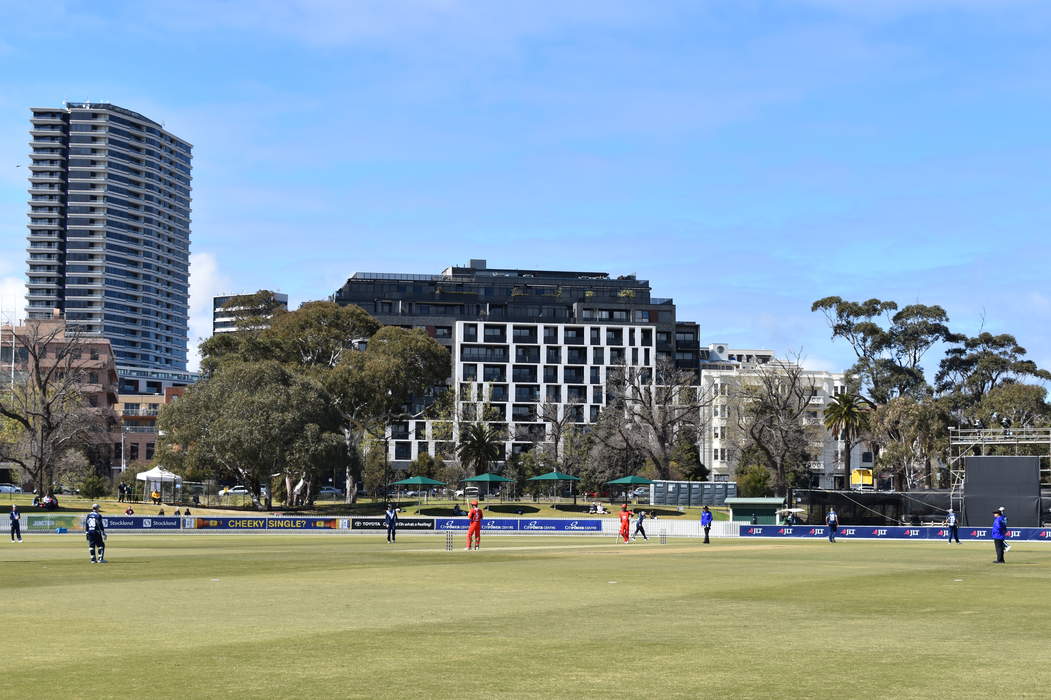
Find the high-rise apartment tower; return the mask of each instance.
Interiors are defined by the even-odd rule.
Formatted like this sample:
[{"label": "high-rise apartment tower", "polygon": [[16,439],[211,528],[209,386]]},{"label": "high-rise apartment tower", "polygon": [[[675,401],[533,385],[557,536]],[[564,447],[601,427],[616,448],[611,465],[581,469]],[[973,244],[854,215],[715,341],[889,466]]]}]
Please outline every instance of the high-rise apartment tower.
[{"label": "high-rise apartment tower", "polygon": [[32,108],[29,221],[27,318],[50,318],[57,308],[69,324],[87,335],[99,335],[110,340],[121,377],[185,374],[187,358],[188,292],[192,146],[141,114],[107,103],[68,103],[58,108]]}]

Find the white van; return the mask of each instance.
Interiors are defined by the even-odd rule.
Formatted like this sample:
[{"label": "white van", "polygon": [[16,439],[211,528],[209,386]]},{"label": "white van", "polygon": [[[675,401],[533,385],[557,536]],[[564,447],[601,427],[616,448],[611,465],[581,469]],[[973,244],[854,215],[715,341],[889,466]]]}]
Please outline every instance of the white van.
[{"label": "white van", "polygon": [[480,491],[478,487],[473,486],[469,486],[462,489],[456,491],[456,497],[462,497],[470,499],[474,499],[479,497]]}]

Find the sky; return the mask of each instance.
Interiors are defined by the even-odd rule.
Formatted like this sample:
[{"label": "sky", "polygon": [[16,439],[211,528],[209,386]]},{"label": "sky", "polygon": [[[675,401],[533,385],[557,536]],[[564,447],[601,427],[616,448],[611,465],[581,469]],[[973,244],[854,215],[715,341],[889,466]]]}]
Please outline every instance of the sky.
[{"label": "sky", "polygon": [[680,318],[700,322],[703,342],[797,353],[814,369],[843,370],[854,360],[810,303],[826,296],[942,305],[955,332],[1011,332],[1041,366],[1051,367],[1051,286],[1047,281],[1051,211],[1051,3],[1040,0],[709,0],[646,2],[614,0],[229,0],[0,2],[0,294],[6,314],[24,307],[29,107],[104,100],[143,113],[194,145],[191,256],[191,348],[210,333],[211,296],[267,288],[286,292],[293,304],[329,296],[355,271],[433,273],[472,258],[486,258],[490,266],[605,271],[651,280],[654,296],[675,298]]}]

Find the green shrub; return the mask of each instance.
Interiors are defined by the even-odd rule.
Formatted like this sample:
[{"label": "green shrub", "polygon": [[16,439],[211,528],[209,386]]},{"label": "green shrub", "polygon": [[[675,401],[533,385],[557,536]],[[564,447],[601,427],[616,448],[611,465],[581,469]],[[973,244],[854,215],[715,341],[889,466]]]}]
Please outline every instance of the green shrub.
[{"label": "green shrub", "polygon": [[92,499],[111,494],[112,487],[109,481],[103,477],[95,474],[90,474],[83,478],[79,485],[80,495],[88,499]]}]

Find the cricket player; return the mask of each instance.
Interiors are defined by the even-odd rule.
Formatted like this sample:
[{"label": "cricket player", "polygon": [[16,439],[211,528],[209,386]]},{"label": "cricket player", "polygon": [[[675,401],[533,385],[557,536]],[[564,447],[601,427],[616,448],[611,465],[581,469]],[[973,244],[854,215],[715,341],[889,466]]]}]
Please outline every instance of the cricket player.
[{"label": "cricket player", "polygon": [[393,543],[396,541],[396,532],[398,521],[397,509],[393,503],[388,503],[386,511],[385,510],[384,520],[387,530],[387,543]]},{"label": "cricket player", "polygon": [[637,536],[641,534],[645,541],[649,541],[644,529],[644,520],[647,518],[645,510],[640,510],[637,515],[636,522],[636,526],[631,540],[637,539]]},{"label": "cricket player", "polygon": [[13,504],[10,515],[10,531],[11,541],[23,542],[20,530],[20,519],[21,515],[17,506]]},{"label": "cricket player", "polygon": [[84,523],[84,527],[89,547],[92,563],[106,563],[104,556],[106,535],[102,517],[99,511],[99,506],[97,503],[92,505],[92,510],[85,518]]},{"label": "cricket player", "polygon": [[624,504],[619,515],[620,521],[620,531],[619,533],[624,543],[629,542],[630,521],[634,513],[628,509],[627,504]]},{"label": "cricket player", "polygon": [[472,500],[470,510],[468,514],[469,525],[468,526],[465,550],[471,550],[473,541],[473,549],[479,549],[480,541],[480,534],[483,518],[483,514],[481,510],[478,506],[478,500]]},{"label": "cricket player", "polygon": [[713,515],[708,506],[704,506],[701,515],[701,525],[704,531],[704,543],[706,544],[710,543],[709,534],[713,519]]},{"label": "cricket player", "polygon": [[826,524],[828,528],[828,538],[830,543],[836,543],[836,536],[839,526],[838,514],[836,512],[834,508],[830,508],[826,518]]},{"label": "cricket player", "polygon": [[955,538],[956,543],[960,543],[958,535],[958,523],[957,516],[951,507],[948,511],[945,522],[948,532],[947,542],[951,544]]}]

